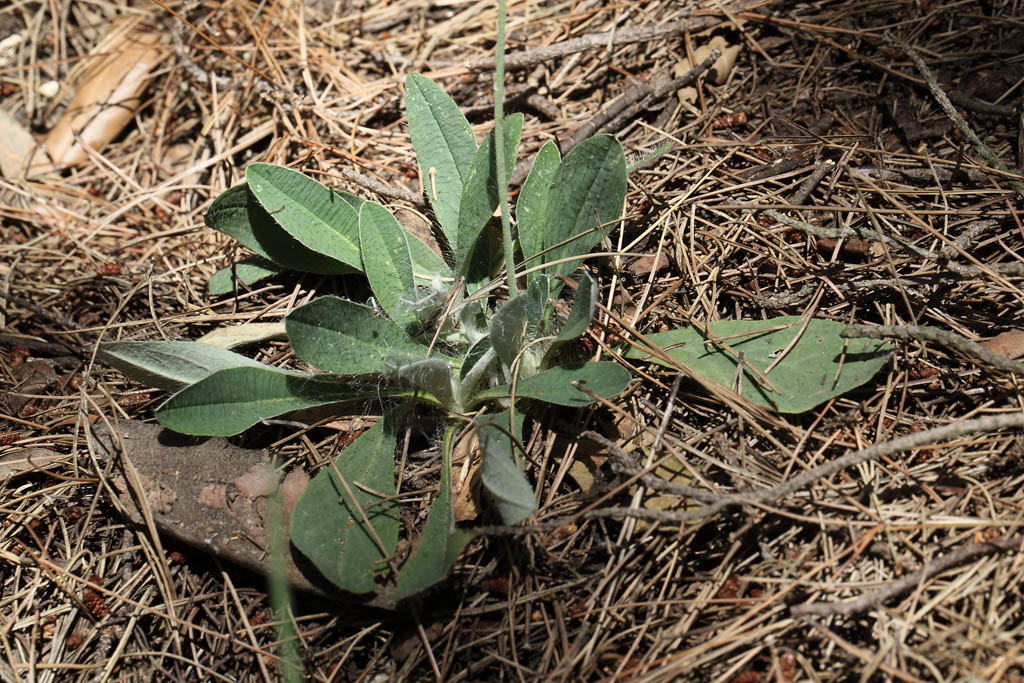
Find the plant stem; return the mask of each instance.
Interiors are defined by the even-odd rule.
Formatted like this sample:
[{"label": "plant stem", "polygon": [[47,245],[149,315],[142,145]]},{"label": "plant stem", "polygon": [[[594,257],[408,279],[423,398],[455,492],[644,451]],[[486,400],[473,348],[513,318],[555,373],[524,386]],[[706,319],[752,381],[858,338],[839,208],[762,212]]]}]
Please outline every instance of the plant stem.
[{"label": "plant stem", "polygon": [[493,347],[488,349],[485,353],[467,373],[465,377],[461,380],[458,390],[459,394],[455,399],[460,409],[464,407],[467,401],[472,395],[475,388],[492,363],[497,359],[497,354]]},{"label": "plant stem", "polygon": [[911,48],[907,42],[892,34],[886,34],[884,38],[886,42],[905,53],[919,70],[940,107],[958,130],[982,157],[998,170],[1006,174],[1008,184],[1016,191],[1019,196],[1024,197],[1024,184],[1021,180],[1019,175],[1010,170],[1004,162],[989,148],[984,144],[959,113],[941,87],[930,69],[916,51]]},{"label": "plant stem", "polygon": [[295,640],[296,636],[290,616],[294,602],[292,592],[292,587],[289,582],[286,556],[288,545],[281,492],[280,488],[266,500],[268,516],[267,530],[269,538],[269,572],[268,589],[270,601],[278,621],[278,635],[281,679],[287,683],[297,683],[305,678],[301,665]]},{"label": "plant stem", "polygon": [[507,192],[508,186],[503,129],[503,93],[506,5],[505,0],[498,0],[497,39],[494,81],[494,139],[497,189],[501,218],[503,242],[509,297],[515,297],[518,292],[515,273],[514,254],[514,246],[512,241],[509,209]]}]

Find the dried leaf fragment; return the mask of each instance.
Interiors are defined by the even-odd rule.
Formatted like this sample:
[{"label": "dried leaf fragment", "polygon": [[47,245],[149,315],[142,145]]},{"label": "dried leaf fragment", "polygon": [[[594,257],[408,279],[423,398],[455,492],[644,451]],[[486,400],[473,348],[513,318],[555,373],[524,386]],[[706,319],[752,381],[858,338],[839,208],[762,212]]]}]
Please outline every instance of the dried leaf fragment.
[{"label": "dried leaf fragment", "polygon": [[480,514],[480,469],[482,461],[476,434],[472,433],[462,438],[455,446],[452,459],[452,471],[451,481],[453,501],[453,513],[456,522],[474,521]]},{"label": "dried leaf fragment", "polygon": [[261,497],[267,497],[271,495],[278,489],[279,477],[276,470],[271,463],[258,463],[237,478],[233,482],[245,496],[251,500]]},{"label": "dried leaf fragment", "polygon": [[666,254],[662,253],[657,255],[647,255],[639,258],[628,266],[628,270],[636,276],[648,276],[652,271],[659,272],[665,269],[669,266],[669,261]]},{"label": "dried leaf fragment", "polygon": [[[722,53],[709,70],[705,80],[716,85],[724,83],[732,69],[742,48],[742,44],[730,45],[726,39],[721,36],[715,35],[707,43],[697,48],[693,55],[693,63],[698,64],[709,57],[712,49],[719,49]],[[691,104],[697,102],[697,89],[692,86],[687,86],[677,91],[680,101]],[[678,78],[682,76],[692,68],[688,62],[681,62],[675,66],[674,76]]]},{"label": "dried leaf fragment", "polygon": [[1017,329],[1004,332],[986,341],[981,342],[981,346],[989,351],[1006,357],[1012,360],[1024,356],[1024,330]]},{"label": "dried leaf fragment", "polygon": [[283,514],[285,521],[289,520],[292,512],[298,499],[309,482],[310,478],[307,472],[299,467],[289,472],[286,476],[281,486],[281,503],[283,510]]},{"label": "dried leaf fragment", "polygon": [[158,34],[139,29],[136,22],[128,22],[118,26],[95,47],[91,59],[93,63],[84,77],[68,109],[47,136],[45,146],[53,162],[58,165],[80,165],[88,159],[86,147],[99,151],[116,136],[133,117],[141,101],[141,94],[149,82],[151,71],[162,61],[166,50]]},{"label": "dried leaf fragment", "polygon": [[20,177],[27,166],[37,145],[34,136],[10,114],[0,108],[0,176],[7,178],[15,178]]}]

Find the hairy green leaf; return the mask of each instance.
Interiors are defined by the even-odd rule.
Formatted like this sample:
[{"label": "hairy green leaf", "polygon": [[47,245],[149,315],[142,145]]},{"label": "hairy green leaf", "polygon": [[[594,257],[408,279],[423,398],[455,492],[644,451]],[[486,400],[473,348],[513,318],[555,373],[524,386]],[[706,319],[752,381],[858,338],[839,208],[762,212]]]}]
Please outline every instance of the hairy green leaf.
[{"label": "hairy green leaf", "polygon": [[591,275],[583,269],[579,271],[578,285],[572,309],[562,328],[557,336],[555,341],[568,341],[580,337],[586,330],[592,321],[596,308],[598,292],[596,283]]},{"label": "hairy green leaf", "polygon": [[304,489],[291,514],[290,535],[292,542],[317,568],[324,576],[343,590],[357,594],[369,593],[378,588],[374,577],[386,569],[386,559],[396,551],[399,531],[399,510],[395,495],[394,455],[397,443],[397,425],[394,416],[386,414],[378,423],[362,434],[336,457],[332,466],[323,467]]},{"label": "hairy green leaf", "polygon": [[404,365],[398,369],[398,378],[403,382],[413,387],[428,392],[438,399],[442,405],[453,406],[453,396],[452,371],[450,363],[440,358],[429,358]]},{"label": "hairy green leaf", "polygon": [[535,493],[523,473],[516,464],[514,455],[516,442],[521,443],[523,419],[521,414],[516,415],[515,427],[510,431],[510,419],[508,411],[492,415],[485,415],[475,419],[478,439],[482,456],[481,481],[490,493],[505,525],[514,525],[530,516],[536,509]]},{"label": "hairy green leaf", "polygon": [[[542,241],[544,249],[550,249],[544,260],[551,262],[564,258],[586,254],[601,240],[602,234],[597,224],[611,223],[620,217],[626,192],[625,158],[621,146],[613,136],[599,135],[584,140],[567,154],[554,174],[549,193]],[[548,268],[546,272],[556,274],[572,273],[579,265],[578,261],[570,261]]]},{"label": "hairy green leaf", "polygon": [[537,154],[530,172],[520,192],[516,207],[516,215],[518,239],[524,259],[528,261],[527,266],[532,267],[539,265],[539,261],[531,259],[543,250],[544,234],[546,223],[548,198],[553,179],[561,161],[559,150],[555,143],[548,141],[541,148]]},{"label": "hairy green leaf", "polygon": [[250,367],[262,368],[267,366],[244,356],[219,347],[193,341],[123,341],[100,343],[98,357],[132,379],[160,389],[174,390],[199,381],[220,370],[229,368]]},{"label": "hairy green leaf", "polygon": [[311,375],[262,366],[258,367],[235,367],[217,371],[176,393],[157,409],[157,419],[167,428],[184,434],[222,436],[233,436],[262,421],[288,412],[365,396],[378,396],[377,386],[357,386],[350,378],[322,375]]},{"label": "hairy green leaf", "polygon": [[485,355],[492,347],[489,334],[480,339],[470,347],[465,356],[459,372],[460,379],[464,378],[467,374]]},{"label": "hairy green leaf", "polygon": [[264,163],[254,163],[246,168],[246,178],[250,189],[263,208],[280,227],[309,249],[342,262],[360,272],[362,266],[358,243],[358,213],[349,200],[302,173],[276,165]]},{"label": "hairy green leaf", "polygon": [[579,270],[578,286],[571,311],[563,326],[547,350],[541,365],[547,367],[557,351],[560,348],[570,341],[582,336],[592,321],[597,302],[597,286],[590,274],[583,270]]},{"label": "hairy green leaf", "polygon": [[341,190],[332,190],[333,193],[344,200],[358,213],[362,205],[367,201],[361,197]]},{"label": "hairy green leaf", "polygon": [[[496,271],[500,268],[503,258],[502,235],[497,225],[489,225],[478,234],[476,242],[469,256],[465,282],[466,293],[472,293],[487,285],[492,279]],[[481,306],[486,302],[480,300]]]},{"label": "hairy green leaf", "polygon": [[[648,335],[648,339],[674,359],[707,379],[737,391],[751,402],[791,414],[806,412],[869,381],[889,359],[892,346],[886,343],[864,338],[845,340],[838,334],[846,325],[834,321],[813,319],[802,330],[804,319],[797,316],[785,316],[767,320],[716,321],[708,324],[708,335],[694,326]],[[640,358],[664,365],[668,364],[632,347],[625,355],[630,358]],[[738,356],[741,352],[743,356],[744,368],[742,374],[737,372]],[[766,377],[771,386],[763,383],[758,373]],[[740,376],[740,387],[735,385]]]},{"label": "hairy green leaf", "polygon": [[550,282],[547,275],[540,274],[529,283],[527,291],[527,309],[526,318],[530,332],[537,335],[544,334],[547,320],[545,316],[550,294]]},{"label": "hairy green leaf", "polygon": [[520,351],[526,318],[527,301],[528,293],[523,293],[506,301],[491,319],[489,327],[491,342],[498,356],[506,365],[510,366]]},{"label": "hairy green leaf", "polygon": [[215,199],[204,217],[207,226],[226,234],[257,254],[283,267],[303,272],[326,275],[353,273],[357,270],[346,264],[307,248],[281,228],[259,203],[246,184],[240,184],[228,189]]},{"label": "hairy green leaf", "polygon": [[417,73],[410,73],[406,79],[406,103],[410,137],[417,157],[424,188],[451,247],[457,249],[459,210],[463,186],[477,148],[476,140],[469,123],[451,98],[431,80]]},{"label": "hairy green leaf", "polygon": [[218,271],[211,277],[208,283],[208,289],[210,294],[215,296],[235,291],[236,281],[243,289],[275,275],[281,270],[280,266],[260,256],[253,256],[242,260]]},{"label": "hairy green leaf", "polygon": [[342,374],[387,373],[394,369],[393,357],[417,360],[425,357],[426,347],[414,341],[402,330],[384,316],[377,315],[372,308],[336,297],[326,295],[292,311],[286,318],[286,330],[298,357],[322,370]]},{"label": "hairy green leaf", "polygon": [[407,233],[387,209],[373,202],[365,202],[359,210],[359,239],[365,273],[376,298],[381,307],[400,327],[405,328],[417,321],[416,315],[402,304],[403,297],[411,297],[414,293],[414,278]]},{"label": "hairy green leaf", "polygon": [[407,232],[407,238],[413,267],[414,275],[420,284],[430,283],[437,276],[444,278],[453,278],[452,269],[422,240],[411,232]]},{"label": "hairy green leaf", "polygon": [[[590,394],[606,399],[615,396],[627,387],[631,379],[630,373],[618,363],[608,361],[588,362],[578,368],[562,367],[553,367],[538,374],[521,380],[516,384],[516,397],[520,399],[532,399],[549,403],[573,407],[580,407],[591,404],[596,400]],[[510,385],[503,385],[482,391],[474,397],[476,401],[509,397]]]},{"label": "hairy green leaf", "polygon": [[[493,215],[499,200],[497,186],[493,130],[477,150],[463,185],[459,213],[459,225],[455,248],[455,261],[458,275],[465,275],[469,272],[470,258],[479,236]],[[522,114],[517,113],[506,118],[503,135],[505,147],[506,174],[511,174],[514,169],[524,118]]]}]

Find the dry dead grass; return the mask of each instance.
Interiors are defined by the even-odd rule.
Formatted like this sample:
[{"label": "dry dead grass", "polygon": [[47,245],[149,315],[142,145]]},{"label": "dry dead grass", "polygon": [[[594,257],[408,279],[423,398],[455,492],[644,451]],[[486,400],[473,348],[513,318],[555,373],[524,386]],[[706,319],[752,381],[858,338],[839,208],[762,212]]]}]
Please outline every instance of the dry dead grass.
[{"label": "dry dead grass", "polygon": [[[276,629],[260,580],[127,523],[103,487],[104,465],[89,458],[81,425],[114,416],[149,418],[160,397],[91,362],[99,338],[191,338],[236,321],[275,320],[324,283],[291,275],[236,297],[210,298],[204,282],[235,255],[228,240],[202,227],[205,207],[255,159],[287,164],[353,190],[353,172],[407,192],[417,190],[399,83],[411,68],[431,74],[465,108],[481,137],[489,125],[489,70],[496,12],[490,2],[169,3],[166,7],[59,1],[10,3],[0,11],[0,37],[22,32],[26,42],[0,74],[0,106],[40,134],[52,126],[73,94],[77,67],[121,15],[134,14],[165,37],[169,50],[129,128],[80,168],[0,181],[0,354],[5,396],[0,458],[32,458],[35,471],[7,480],[0,492],[0,680],[256,680],[277,678]],[[672,96],[632,109],[611,124],[628,151],[641,153],[668,139],[680,145],[631,177],[626,223],[610,239],[620,252],[664,254],[662,269],[633,256],[596,261],[607,306],[643,333],[696,321],[804,314],[866,324],[932,326],[974,341],[1024,326],[1021,203],[1012,175],[995,168],[951,125],[909,57],[883,40],[888,31],[910,42],[984,144],[1011,170],[1024,164],[1024,9],[1019,2],[816,2],[797,5],[768,1],[744,4],[652,2],[515,2],[510,5],[510,61],[528,56],[510,75],[508,110],[525,112],[524,156],[550,139],[565,140],[623,92],[677,73],[714,31],[742,48],[735,67],[719,85],[703,81],[692,104]],[[583,680],[1023,680],[1024,646],[1022,445],[1019,428],[963,433],[925,447],[885,455],[829,475],[777,500],[728,509],[689,524],[584,517],[553,532],[483,537],[471,546],[447,587],[424,598],[419,627],[407,615],[299,600],[293,619],[304,670],[314,680]],[[867,388],[794,420],[744,415],[662,370],[647,372],[614,404],[557,429],[562,438],[594,425],[624,438],[644,464],[677,452],[689,468],[688,483],[715,495],[770,487],[859,448],[970,419],[1021,413],[1019,378],[945,342],[904,339],[886,372]],[[593,502],[564,471],[577,446],[541,430],[535,440],[541,522],[574,514]],[[281,450],[301,460],[337,441],[271,430]],[[65,86],[54,101],[39,96],[39,84],[54,78]],[[268,363],[286,359],[287,348],[269,345],[259,351]],[[600,504],[625,507],[635,499],[625,490]],[[687,31],[649,32],[685,20]],[[540,458],[550,438],[557,458]]]}]

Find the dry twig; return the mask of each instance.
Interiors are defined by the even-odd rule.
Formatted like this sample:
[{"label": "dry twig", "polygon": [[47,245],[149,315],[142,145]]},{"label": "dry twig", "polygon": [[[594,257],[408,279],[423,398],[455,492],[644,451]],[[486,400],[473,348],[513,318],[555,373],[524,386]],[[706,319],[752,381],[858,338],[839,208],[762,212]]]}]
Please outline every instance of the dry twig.
[{"label": "dry twig", "polygon": [[979,344],[954,333],[934,327],[909,325],[893,326],[879,326],[851,325],[844,329],[841,334],[848,338],[865,337],[879,339],[899,339],[935,342],[974,357],[999,370],[1024,376],[1024,364],[988,350]]},{"label": "dry twig", "polygon": [[957,549],[937,559],[933,559],[920,569],[892,582],[883,588],[847,602],[835,603],[819,602],[792,606],[790,612],[795,616],[812,616],[823,617],[839,615],[846,616],[863,612],[882,605],[889,600],[912,590],[927,580],[948,569],[990,554],[999,552],[1024,550],[1024,537],[994,539],[983,542],[972,543]]},{"label": "dry twig", "polygon": [[1024,184],[1021,180],[1019,174],[1013,173],[999,157],[986,145],[982,142],[956,109],[932,73],[930,69],[915,51],[903,40],[893,35],[886,35],[886,41],[902,51],[910,58],[921,73],[936,100],[946,115],[961,133],[971,144],[979,155],[986,159],[992,166],[1008,176],[1007,180],[1019,197],[1024,198]]}]

